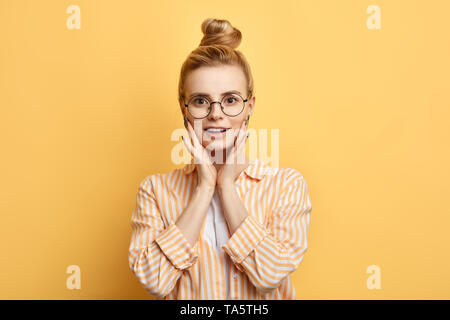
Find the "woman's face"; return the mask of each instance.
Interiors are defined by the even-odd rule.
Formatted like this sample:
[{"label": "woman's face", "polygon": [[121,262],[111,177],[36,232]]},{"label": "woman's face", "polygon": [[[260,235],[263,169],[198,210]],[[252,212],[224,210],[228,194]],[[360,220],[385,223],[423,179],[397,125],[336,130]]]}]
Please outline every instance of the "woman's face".
[{"label": "woman's face", "polygon": [[[211,67],[202,67],[189,73],[185,82],[185,101],[187,104],[191,97],[196,96],[200,93],[203,95],[198,98],[206,100],[196,100],[202,104],[206,104],[210,101],[221,101],[225,93],[231,91],[236,91],[244,99],[248,98],[246,77],[239,66],[222,65]],[[223,113],[219,103],[213,103],[211,113],[206,117],[201,119],[197,119],[192,116],[184,105],[179,106],[185,111],[184,114],[194,129],[197,137],[205,148],[213,150],[220,150],[227,149],[232,147],[236,136],[241,125],[253,111],[255,100],[253,95],[245,104],[241,113],[236,116],[229,116]],[[222,133],[216,133],[206,130],[211,127],[219,127],[229,129],[235,129]],[[235,100],[230,99],[231,102]]]}]

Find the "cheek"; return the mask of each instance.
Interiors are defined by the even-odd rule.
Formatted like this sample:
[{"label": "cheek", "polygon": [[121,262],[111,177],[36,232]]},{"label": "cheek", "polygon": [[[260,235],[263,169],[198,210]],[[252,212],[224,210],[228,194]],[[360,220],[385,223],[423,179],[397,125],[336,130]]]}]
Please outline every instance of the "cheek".
[{"label": "cheek", "polygon": [[235,128],[235,130],[239,130],[241,126],[246,119],[246,117],[241,117],[237,120],[235,120],[237,121],[233,123],[233,128]]}]

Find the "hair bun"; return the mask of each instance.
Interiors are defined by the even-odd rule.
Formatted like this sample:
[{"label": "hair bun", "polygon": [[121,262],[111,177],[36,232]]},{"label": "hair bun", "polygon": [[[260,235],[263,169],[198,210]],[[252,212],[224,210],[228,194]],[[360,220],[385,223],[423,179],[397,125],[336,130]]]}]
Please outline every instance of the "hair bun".
[{"label": "hair bun", "polygon": [[199,46],[216,45],[225,45],[230,47],[234,49],[238,47],[241,42],[242,36],[241,32],[238,29],[234,28],[228,20],[220,19],[209,18],[204,20],[201,26],[202,31],[204,35],[201,41]]}]

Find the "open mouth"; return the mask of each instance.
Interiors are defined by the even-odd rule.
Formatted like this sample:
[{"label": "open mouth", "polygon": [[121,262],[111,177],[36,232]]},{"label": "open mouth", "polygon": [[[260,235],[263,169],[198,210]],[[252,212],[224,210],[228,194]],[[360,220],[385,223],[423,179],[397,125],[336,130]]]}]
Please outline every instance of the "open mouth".
[{"label": "open mouth", "polygon": [[209,128],[204,130],[207,135],[210,136],[216,137],[220,137],[224,136],[229,129],[230,128]]},{"label": "open mouth", "polygon": [[210,133],[220,133],[225,132],[229,129],[225,128],[209,128],[204,130],[207,132]]}]

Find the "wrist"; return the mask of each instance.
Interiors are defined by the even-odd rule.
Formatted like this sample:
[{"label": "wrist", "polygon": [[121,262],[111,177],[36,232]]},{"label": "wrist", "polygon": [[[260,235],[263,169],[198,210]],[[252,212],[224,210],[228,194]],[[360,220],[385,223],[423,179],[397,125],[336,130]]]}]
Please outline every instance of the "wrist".
[{"label": "wrist", "polygon": [[234,181],[230,180],[224,180],[219,183],[217,183],[217,186],[219,190],[227,189],[230,188],[234,188],[235,184]]},{"label": "wrist", "polygon": [[199,184],[196,189],[201,192],[212,193],[214,193],[215,188],[216,187],[211,185],[205,184]]}]

